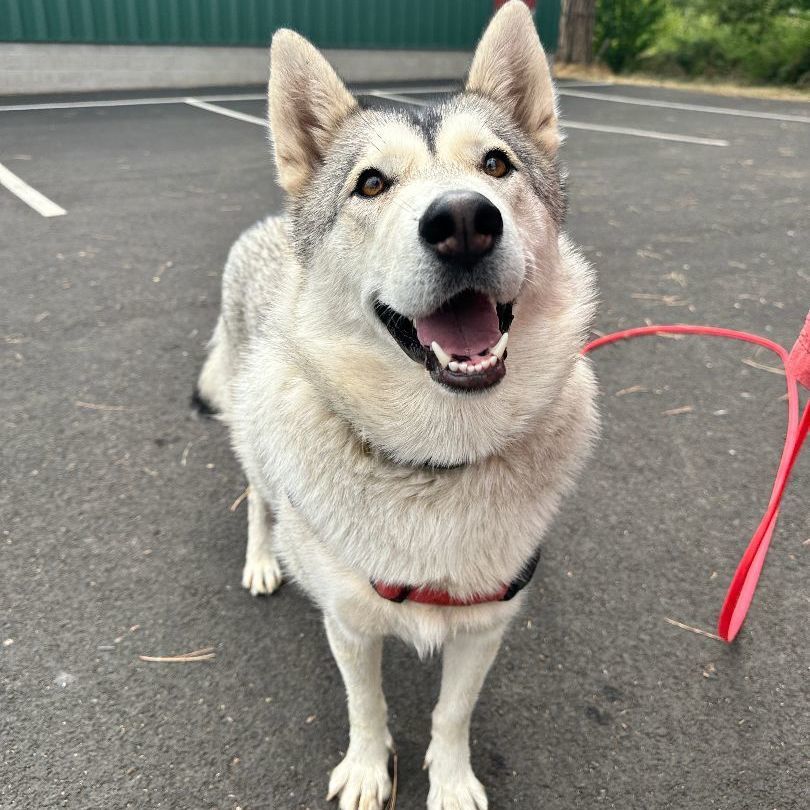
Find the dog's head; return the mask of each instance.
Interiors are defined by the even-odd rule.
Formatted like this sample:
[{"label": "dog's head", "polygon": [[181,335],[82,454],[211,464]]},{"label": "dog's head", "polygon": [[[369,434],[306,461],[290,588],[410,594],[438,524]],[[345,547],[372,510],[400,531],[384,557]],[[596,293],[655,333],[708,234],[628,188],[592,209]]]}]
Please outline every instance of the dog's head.
[{"label": "dog's head", "polygon": [[278,177],[289,196],[288,236],[301,268],[294,343],[332,404],[364,438],[402,461],[450,464],[473,460],[496,450],[552,402],[571,371],[589,314],[590,289],[587,269],[559,238],[565,204],[557,153],[560,141],[554,89],[546,59],[527,6],[512,0],[495,17],[478,45],[464,91],[438,105],[405,104],[393,109],[362,108],[318,51],[299,35],[283,29],[275,35],[271,50],[270,119]]}]

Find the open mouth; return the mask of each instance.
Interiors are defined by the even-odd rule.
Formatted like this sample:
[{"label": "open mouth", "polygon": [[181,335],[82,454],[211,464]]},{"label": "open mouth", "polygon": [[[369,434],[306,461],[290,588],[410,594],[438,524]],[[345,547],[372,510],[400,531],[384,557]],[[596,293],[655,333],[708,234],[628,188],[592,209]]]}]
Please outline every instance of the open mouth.
[{"label": "open mouth", "polygon": [[512,303],[500,304],[488,295],[472,290],[466,290],[451,298],[426,317],[412,320],[379,301],[375,302],[375,311],[402,350],[415,361],[425,366],[434,380],[451,388],[468,391],[482,390],[497,384],[506,374],[505,362],[509,328],[512,320]]}]

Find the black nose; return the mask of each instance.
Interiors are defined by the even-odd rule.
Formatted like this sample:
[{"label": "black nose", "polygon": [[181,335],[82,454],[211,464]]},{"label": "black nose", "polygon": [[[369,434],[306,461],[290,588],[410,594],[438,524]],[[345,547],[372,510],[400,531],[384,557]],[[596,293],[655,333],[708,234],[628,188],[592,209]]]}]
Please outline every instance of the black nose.
[{"label": "black nose", "polygon": [[469,191],[444,192],[430,204],[419,221],[419,234],[442,258],[461,263],[472,263],[490,251],[503,230],[503,221],[499,209],[480,193]]}]

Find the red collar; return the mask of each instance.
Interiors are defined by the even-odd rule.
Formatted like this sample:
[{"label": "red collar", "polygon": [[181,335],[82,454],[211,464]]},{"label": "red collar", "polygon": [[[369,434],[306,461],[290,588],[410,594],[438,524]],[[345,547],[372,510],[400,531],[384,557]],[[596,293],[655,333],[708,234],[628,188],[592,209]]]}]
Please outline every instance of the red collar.
[{"label": "red collar", "polygon": [[507,585],[503,585],[497,590],[491,593],[482,595],[476,595],[466,598],[457,598],[445,591],[426,586],[416,587],[378,582],[372,579],[371,584],[375,591],[383,598],[389,601],[400,603],[405,601],[442,606],[468,606],[487,603],[509,601],[529,583],[536,569],[540,555],[540,548],[522,568],[517,578]]}]

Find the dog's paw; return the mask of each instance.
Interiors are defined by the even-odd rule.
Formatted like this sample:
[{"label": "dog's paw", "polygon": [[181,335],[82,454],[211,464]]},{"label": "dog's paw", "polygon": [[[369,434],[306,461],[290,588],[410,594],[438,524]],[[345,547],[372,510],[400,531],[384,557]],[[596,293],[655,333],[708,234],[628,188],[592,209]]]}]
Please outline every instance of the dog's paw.
[{"label": "dog's paw", "polygon": [[282,574],[279,564],[273,555],[258,555],[246,560],[242,576],[242,587],[250,591],[252,596],[272,594],[282,584]]},{"label": "dog's paw", "polygon": [[466,773],[455,775],[449,779],[434,777],[432,773],[427,804],[428,810],[487,810],[488,802],[484,788],[474,775],[472,769],[468,767]]},{"label": "dog's paw", "polygon": [[382,810],[391,792],[391,780],[388,773],[388,751],[381,755],[358,751],[356,754],[350,750],[342,761],[332,772],[330,779],[327,800],[340,796],[339,805],[340,810]]},{"label": "dog's paw", "polygon": [[430,770],[430,786],[426,810],[487,810],[488,804],[485,789],[475,776],[470,765],[467,757],[464,753],[446,749],[439,749],[433,743],[428,750],[424,767]]}]

